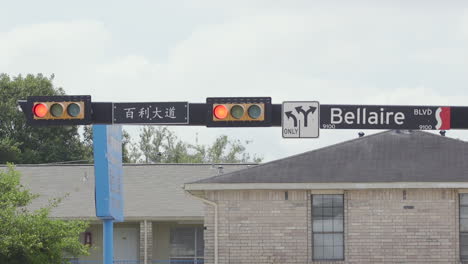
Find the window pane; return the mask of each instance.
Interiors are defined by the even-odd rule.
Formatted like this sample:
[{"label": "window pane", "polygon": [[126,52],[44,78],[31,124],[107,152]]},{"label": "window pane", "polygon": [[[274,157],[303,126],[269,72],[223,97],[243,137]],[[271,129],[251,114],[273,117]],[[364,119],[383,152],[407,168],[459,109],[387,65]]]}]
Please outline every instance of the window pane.
[{"label": "window pane", "polygon": [[460,194],[460,205],[464,205],[468,206],[468,194]]},{"label": "window pane", "polygon": [[333,207],[343,207],[343,196],[341,195],[333,195],[332,200],[333,198]]},{"label": "window pane", "polygon": [[343,207],[334,207],[333,210],[333,216],[335,217],[339,216],[337,217],[343,217]]},{"label": "window pane", "polygon": [[316,219],[313,219],[313,232],[323,232],[323,221],[325,221],[320,218]]},{"label": "window pane", "polygon": [[332,199],[331,195],[324,195],[323,200],[323,206],[326,207],[332,207],[333,205],[333,197]]},{"label": "window pane", "polygon": [[321,246],[321,248],[324,244],[324,235],[322,234],[314,234],[313,237],[313,243],[314,247],[317,246]]},{"label": "window pane", "polygon": [[333,232],[343,232],[343,219],[341,218],[337,218],[333,219]]},{"label": "window pane", "polygon": [[460,208],[460,218],[468,218],[468,206],[465,207],[465,206],[461,207]]},{"label": "window pane", "polygon": [[[204,237],[203,235],[204,229],[203,227],[199,227],[198,229],[197,227],[197,256],[199,257],[203,257],[204,255]],[[203,262],[198,262],[201,263]]]},{"label": "window pane", "polygon": [[170,232],[170,237],[171,251],[170,253],[172,257],[191,257],[195,255],[195,228],[172,228]]},{"label": "window pane", "polygon": [[333,230],[333,223],[332,219],[328,218],[329,219],[324,219],[323,222],[323,232],[332,232]]},{"label": "window pane", "polygon": [[460,219],[460,231],[463,232],[468,232],[468,219]]},{"label": "window pane", "polygon": [[344,247],[343,234],[344,213],[343,200],[343,195],[312,195],[312,220],[313,242],[313,260],[338,260],[343,259],[344,252],[343,251]]},{"label": "window pane", "polygon": [[468,246],[468,233],[461,233],[460,238],[460,245],[464,246]]},{"label": "window pane", "polygon": [[313,248],[313,253],[314,259],[324,259],[324,247],[314,245]]},{"label": "window pane", "polygon": [[333,215],[333,210],[330,206],[329,208],[323,208],[323,215],[326,217],[332,217]]},{"label": "window pane", "polygon": [[324,234],[324,244],[322,245],[327,246],[333,246],[333,239],[334,235],[332,234]]},{"label": "window pane", "polygon": [[333,256],[335,260],[336,259],[344,259],[344,251],[343,246],[335,246],[333,250],[334,252]]},{"label": "window pane", "polygon": [[313,195],[313,206],[322,206],[322,195]]},{"label": "window pane", "polygon": [[327,246],[325,247],[324,248],[324,259],[331,259],[335,258],[333,256],[333,251],[334,247],[332,246]]},{"label": "window pane", "polygon": [[468,259],[468,233],[462,233],[460,236],[460,242],[461,258],[464,259]]},{"label": "window pane", "polygon": [[323,215],[323,207],[313,207],[313,217],[317,217],[315,216],[322,217]]},{"label": "window pane", "polygon": [[332,235],[333,237],[333,245],[336,246],[342,246],[343,244],[343,234],[334,234]]}]

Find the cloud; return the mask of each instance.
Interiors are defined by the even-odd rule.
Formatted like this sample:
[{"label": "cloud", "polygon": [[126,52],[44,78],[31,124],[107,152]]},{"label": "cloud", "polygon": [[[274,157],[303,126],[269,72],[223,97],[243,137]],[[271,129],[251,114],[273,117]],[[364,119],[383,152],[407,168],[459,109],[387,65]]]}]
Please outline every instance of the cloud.
[{"label": "cloud", "polygon": [[[289,100],[317,100],[324,104],[389,104],[464,105],[468,98],[464,94],[468,80],[467,68],[468,24],[467,14],[439,13],[430,10],[387,8],[283,8],[277,5],[251,9],[245,8],[244,3],[231,13],[225,8],[224,18],[215,23],[198,25],[181,41],[172,46],[165,60],[157,60],[142,52],[127,54],[114,51],[115,37],[102,21],[82,20],[21,26],[0,34],[0,70],[12,73],[31,72],[55,73],[57,82],[70,94],[92,94],[95,101],[179,101],[204,102],[206,97],[221,96],[272,96],[274,104]],[[214,137],[222,133],[244,140],[255,140],[248,148],[255,153],[262,153],[268,160],[323,146],[356,137],[358,131],[321,131],[321,138],[316,140],[282,140],[280,128],[220,129],[209,129],[202,127],[174,128],[181,137],[192,142],[197,132],[202,143],[212,142]],[[133,128],[133,135],[137,136],[137,129]]]},{"label": "cloud", "polygon": [[0,32],[0,71],[12,74],[25,73],[34,73],[55,74],[59,82],[70,84],[80,78],[87,77],[83,75],[90,66],[103,59],[106,52],[106,47],[109,43],[110,35],[102,23],[90,20],[76,20],[78,21],[48,23],[18,26],[6,32]]}]

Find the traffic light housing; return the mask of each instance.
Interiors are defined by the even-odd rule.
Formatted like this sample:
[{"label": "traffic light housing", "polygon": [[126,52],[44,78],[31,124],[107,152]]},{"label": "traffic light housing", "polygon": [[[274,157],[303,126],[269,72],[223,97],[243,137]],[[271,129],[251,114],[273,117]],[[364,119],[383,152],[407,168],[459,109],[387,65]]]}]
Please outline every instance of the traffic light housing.
[{"label": "traffic light housing", "polygon": [[271,126],[271,114],[272,110],[271,99],[270,97],[214,97],[205,99],[208,111],[206,122],[207,127],[266,127]]},{"label": "traffic light housing", "polygon": [[56,125],[85,125],[93,123],[91,115],[92,111],[91,100],[91,96],[85,95],[87,96],[32,96],[28,97],[26,102],[20,102],[20,106],[25,114],[29,125],[41,125],[45,126]]}]

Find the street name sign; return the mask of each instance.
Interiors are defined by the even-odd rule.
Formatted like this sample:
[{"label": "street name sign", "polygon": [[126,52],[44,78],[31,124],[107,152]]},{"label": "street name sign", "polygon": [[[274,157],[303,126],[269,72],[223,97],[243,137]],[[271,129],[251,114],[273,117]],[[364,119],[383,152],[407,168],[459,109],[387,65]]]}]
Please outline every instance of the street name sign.
[{"label": "street name sign", "polygon": [[189,123],[189,106],[188,102],[148,102],[142,103],[113,103],[113,124],[151,124],[164,125],[187,124]]},{"label": "street name sign", "polygon": [[96,214],[97,217],[104,220],[113,220],[119,222],[124,221],[123,210],[123,184],[122,179],[123,175],[122,158],[122,130],[121,125],[93,125],[94,162],[95,178],[95,192]]},{"label": "street name sign", "polygon": [[282,134],[283,138],[315,138],[319,137],[319,131],[320,107],[319,102],[313,101],[291,101],[287,102],[283,102],[282,107],[282,118]]},{"label": "street name sign", "polygon": [[357,105],[321,105],[320,118],[321,122],[320,129],[403,129],[426,130],[447,130],[453,127],[458,122],[453,117],[453,110],[451,107],[429,106],[401,106]]}]

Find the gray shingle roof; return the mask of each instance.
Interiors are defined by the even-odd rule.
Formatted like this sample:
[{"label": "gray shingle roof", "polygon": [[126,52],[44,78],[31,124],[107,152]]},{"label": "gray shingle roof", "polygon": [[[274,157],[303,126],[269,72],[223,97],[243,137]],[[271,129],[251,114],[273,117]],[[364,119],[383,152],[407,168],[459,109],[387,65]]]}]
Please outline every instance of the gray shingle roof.
[{"label": "gray shingle roof", "polygon": [[466,142],[420,131],[388,131],[360,138],[359,138],[309,152],[245,169],[189,183],[193,185],[199,184],[269,183],[360,183],[417,182],[468,182],[468,143]]},{"label": "gray shingle roof", "polygon": [[[185,182],[197,180],[218,174],[218,166],[222,166],[225,172],[246,168],[248,164],[224,164],[220,165],[202,164],[154,164],[150,165],[124,165],[124,216],[128,219],[158,219],[165,220],[202,219],[203,213],[203,206],[201,202],[190,197],[184,193],[182,186]],[[18,165],[17,169],[22,173],[21,183],[41,196],[33,202],[31,209],[35,209],[45,205],[49,199],[64,196],[67,192],[69,195],[58,208],[54,209],[51,216],[63,218],[95,218],[94,191],[94,168],[90,165],[64,165],[58,166],[42,165]],[[6,168],[0,166],[0,171]]]}]

